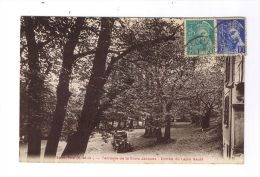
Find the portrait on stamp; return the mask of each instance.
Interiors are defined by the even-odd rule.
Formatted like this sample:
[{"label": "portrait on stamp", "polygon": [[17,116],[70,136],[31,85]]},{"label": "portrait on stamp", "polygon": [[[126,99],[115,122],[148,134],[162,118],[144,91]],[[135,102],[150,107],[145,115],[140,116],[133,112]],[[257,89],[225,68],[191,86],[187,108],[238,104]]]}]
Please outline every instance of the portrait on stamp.
[{"label": "portrait on stamp", "polygon": [[186,20],[186,32],[185,30],[186,36],[186,54],[189,55],[204,55],[213,54],[215,53],[214,30],[214,21],[212,20],[201,20],[194,19],[190,20]]},{"label": "portrait on stamp", "polygon": [[245,52],[245,19],[217,19],[217,53],[220,54],[244,54]]}]

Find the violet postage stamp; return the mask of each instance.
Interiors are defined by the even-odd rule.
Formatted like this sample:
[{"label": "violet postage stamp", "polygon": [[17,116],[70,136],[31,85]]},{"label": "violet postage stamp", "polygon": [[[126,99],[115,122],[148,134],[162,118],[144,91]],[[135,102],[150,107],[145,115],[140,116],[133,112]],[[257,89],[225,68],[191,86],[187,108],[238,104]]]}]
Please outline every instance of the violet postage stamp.
[{"label": "violet postage stamp", "polygon": [[220,54],[245,54],[246,47],[245,42],[245,19],[241,19],[237,18],[238,19],[217,19],[217,53]]}]

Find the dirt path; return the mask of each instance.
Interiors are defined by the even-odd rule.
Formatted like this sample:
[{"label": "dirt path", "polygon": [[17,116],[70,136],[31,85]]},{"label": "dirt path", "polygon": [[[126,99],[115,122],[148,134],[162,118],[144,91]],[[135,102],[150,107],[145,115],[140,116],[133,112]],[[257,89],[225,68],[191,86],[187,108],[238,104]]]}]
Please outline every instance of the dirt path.
[{"label": "dirt path", "polygon": [[[144,129],[137,129],[131,132],[128,132],[128,139],[131,144],[133,144],[135,151],[127,153],[128,155],[133,154],[170,155],[178,155],[183,156],[187,155],[187,156],[195,154],[206,156],[221,156],[221,141],[222,143],[221,134],[219,127],[218,127],[202,132],[200,128],[197,128],[190,125],[184,128],[171,128],[171,134],[173,141],[169,143],[163,144],[156,144],[156,138],[143,138],[142,136],[144,133]],[[106,143],[102,142],[101,136],[96,135],[96,137],[91,139],[87,150],[87,154],[104,153],[114,153],[111,144],[111,139]]]},{"label": "dirt path", "polygon": [[[137,156],[141,154],[148,156],[155,156],[153,155],[162,156],[193,156],[214,157],[221,158],[221,144],[222,140],[221,133],[221,127],[216,125],[212,128],[203,132],[202,133],[200,128],[191,125],[187,125],[181,128],[171,128],[171,136],[174,141],[164,144],[156,144],[156,138],[145,138],[141,136],[144,134],[144,129],[135,129],[134,131],[128,132],[128,139],[130,143],[135,147],[133,152],[124,153],[124,155],[131,156]],[[113,137],[109,138],[107,142],[104,142],[100,134],[95,134],[90,140],[86,153],[88,155],[92,155],[97,154],[102,155],[123,155],[121,154],[117,154],[113,149],[111,143]],[[67,143],[63,141],[59,143],[58,149],[57,156],[60,156],[66,144]],[[27,145],[22,145],[20,149],[21,155],[26,155]],[[42,141],[42,158],[44,151],[46,145],[46,141]]]}]

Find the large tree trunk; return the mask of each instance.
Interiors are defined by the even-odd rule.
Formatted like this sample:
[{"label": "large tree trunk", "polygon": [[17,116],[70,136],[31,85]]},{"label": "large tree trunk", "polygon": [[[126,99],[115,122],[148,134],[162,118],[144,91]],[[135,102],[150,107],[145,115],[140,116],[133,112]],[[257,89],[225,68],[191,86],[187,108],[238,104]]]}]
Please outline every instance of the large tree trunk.
[{"label": "large tree trunk", "polygon": [[209,124],[210,120],[210,117],[207,115],[205,115],[202,120],[202,129],[203,129],[209,128],[210,122]]},{"label": "large tree trunk", "polygon": [[111,41],[112,28],[113,24],[113,20],[109,18],[101,18],[101,29],[99,37],[92,69],[92,74],[88,83],[85,96],[84,103],[80,118],[78,130],[72,136],[67,142],[67,144],[62,154],[62,157],[73,156],[77,156],[82,157],[84,154],[87,147],[88,141],[91,133],[99,121],[97,115],[101,97],[103,93],[103,87],[106,82],[105,73],[106,63],[108,51]]},{"label": "large tree trunk", "polygon": [[48,139],[45,151],[45,157],[55,157],[56,155],[59,140],[62,128],[66,113],[66,110],[68,102],[70,95],[69,88],[69,84],[70,76],[72,68],[72,64],[71,64],[67,62],[62,62],[64,63],[59,77],[59,83],[57,89],[57,101],[55,110],[53,115],[53,119],[50,132],[48,136]]},{"label": "large tree trunk", "polygon": [[156,131],[157,133],[156,128],[148,127],[146,127],[145,130],[145,134],[143,135],[145,138],[149,138],[156,137]]},{"label": "large tree trunk", "polygon": [[145,127],[145,132],[143,136],[144,137],[148,137],[149,129],[148,127]]},{"label": "large tree trunk", "polygon": [[172,116],[168,115],[166,117],[166,123],[164,136],[164,140],[166,140],[166,141],[170,139],[171,139],[171,117]]},{"label": "large tree trunk", "polygon": [[84,18],[77,18],[74,29],[71,33],[67,42],[64,47],[63,58],[62,68],[59,77],[59,82],[57,88],[57,101],[55,110],[53,115],[53,119],[45,151],[45,157],[55,157],[56,155],[58,145],[60,136],[61,134],[62,128],[66,113],[67,106],[68,104],[69,98],[71,94],[69,91],[69,86],[70,78],[72,71],[73,64],[75,60],[75,58],[73,54],[75,48],[78,41],[78,38],[84,22]]},{"label": "large tree trunk", "polygon": [[165,106],[164,107],[164,114],[166,123],[165,127],[164,140],[166,141],[170,139],[171,139],[171,117],[170,113],[171,107],[172,106],[171,103],[168,103],[164,102]]},{"label": "large tree trunk", "polygon": [[41,131],[37,128],[33,127],[35,126],[30,126],[28,130],[28,157],[31,158],[37,158],[37,160],[40,156],[41,150]]},{"label": "large tree trunk", "polygon": [[210,124],[210,117],[212,112],[212,108],[209,108],[206,113],[202,120],[202,124],[201,125],[202,129],[204,129],[209,128]]},{"label": "large tree trunk", "polygon": [[125,119],[123,122],[123,127],[121,128],[126,129],[127,127],[127,121]]},{"label": "large tree trunk", "polygon": [[121,129],[121,120],[118,121],[117,129]]},{"label": "large tree trunk", "polygon": [[162,142],[163,141],[161,128],[156,128],[155,131],[156,138],[158,143]]},{"label": "large tree trunk", "polygon": [[32,18],[33,17],[24,17],[25,27],[25,34],[27,42],[28,52],[29,77],[28,96],[28,106],[29,110],[28,115],[28,128],[27,126],[28,134],[28,157],[40,158],[41,144],[41,131],[40,127],[42,119],[42,96],[43,84],[43,80],[41,77],[39,60],[38,47],[35,38],[34,27],[34,22]]},{"label": "large tree trunk", "polygon": [[133,119],[131,119],[129,125],[129,129],[133,129],[134,128],[133,123]]}]

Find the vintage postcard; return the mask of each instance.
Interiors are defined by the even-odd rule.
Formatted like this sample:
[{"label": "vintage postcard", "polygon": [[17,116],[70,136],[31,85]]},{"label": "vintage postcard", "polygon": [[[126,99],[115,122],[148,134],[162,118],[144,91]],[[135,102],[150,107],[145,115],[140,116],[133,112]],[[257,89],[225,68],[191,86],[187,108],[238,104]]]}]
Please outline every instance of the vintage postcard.
[{"label": "vintage postcard", "polygon": [[245,27],[245,18],[219,18],[215,17],[199,18],[155,18],[91,17],[21,16],[20,21],[20,146],[20,162],[56,162],[119,163],[230,163],[242,164],[244,160],[244,66],[246,46]]}]

